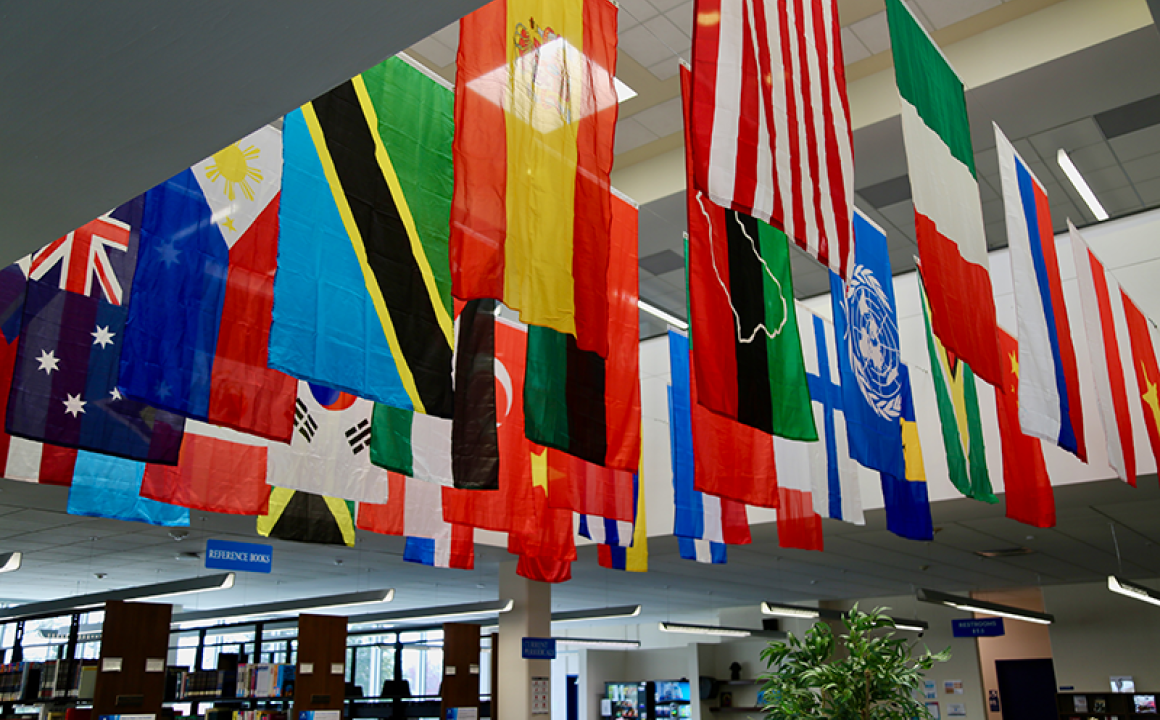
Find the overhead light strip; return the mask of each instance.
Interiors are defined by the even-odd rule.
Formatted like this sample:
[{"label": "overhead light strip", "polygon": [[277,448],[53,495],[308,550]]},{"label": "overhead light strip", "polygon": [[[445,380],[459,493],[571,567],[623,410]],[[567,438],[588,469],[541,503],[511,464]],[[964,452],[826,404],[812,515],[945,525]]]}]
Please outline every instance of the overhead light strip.
[{"label": "overhead light strip", "polygon": [[394,612],[365,614],[352,616],[348,619],[351,625],[372,623],[393,625],[398,624],[411,624],[424,621],[496,616],[500,614],[510,612],[514,606],[514,601],[510,599],[500,599],[500,600],[404,610]]},{"label": "overhead light strip", "polygon": [[638,604],[604,608],[557,612],[551,614],[551,622],[555,623],[587,621],[637,617],[641,614],[642,606]]},{"label": "overhead light strip", "polygon": [[995,603],[964,597],[952,595],[929,589],[921,589],[916,592],[916,598],[920,601],[936,604],[940,604],[966,611],[1011,618],[1039,624],[1050,624],[1055,620],[1053,615]]},{"label": "overhead light strip", "polygon": [[643,300],[638,299],[638,307],[643,311],[663,321],[672,326],[682,330],[688,330],[688,323],[661,309]]},{"label": "overhead light strip", "polygon": [[1073,186],[1097,220],[1103,221],[1110,217],[1064,149],[1060,148],[1057,153],[1057,162]]},{"label": "overhead light strip", "polygon": [[12,572],[20,569],[22,562],[22,552],[12,552],[10,553],[0,554],[0,573]]},{"label": "overhead light strip", "polygon": [[172,626],[179,629],[187,629],[259,618],[271,618],[282,617],[306,611],[331,610],[377,603],[392,602],[394,595],[393,588],[327,596],[313,597],[270,603],[231,607],[177,614],[172,618]]},{"label": "overhead light strip", "polygon": [[743,628],[668,622],[659,622],[659,629],[664,632],[744,638],[745,637],[785,638],[787,634],[782,632]]},{"label": "overhead light strip", "polygon": [[[844,613],[838,610],[791,605],[771,602],[763,602],[761,606],[762,613],[766,615],[795,618],[839,620],[843,617]],[[888,616],[894,624],[895,629],[909,631],[924,632],[930,625],[925,621],[917,619],[900,618]]]},{"label": "overhead light strip", "polygon": [[555,638],[557,645],[561,645],[581,647],[603,647],[629,649],[639,648],[641,644],[639,640],[606,639],[561,637]]},{"label": "overhead light strip", "polygon": [[1136,600],[1160,606],[1160,596],[1157,592],[1145,587],[1122,579],[1111,574],[1108,578],[1108,589],[1113,592]]},{"label": "overhead light strip", "polygon": [[0,609],[0,620],[10,620],[34,617],[47,617],[98,608],[110,601],[141,601],[154,600],[196,593],[228,589],[234,585],[235,574],[231,572],[201,577],[76,596],[51,601],[28,603],[7,608]]}]

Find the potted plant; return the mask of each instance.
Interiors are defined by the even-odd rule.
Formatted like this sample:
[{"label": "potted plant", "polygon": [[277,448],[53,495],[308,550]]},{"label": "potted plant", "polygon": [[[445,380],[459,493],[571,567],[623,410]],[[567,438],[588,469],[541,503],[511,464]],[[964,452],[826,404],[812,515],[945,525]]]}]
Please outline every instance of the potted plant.
[{"label": "potted plant", "polygon": [[[949,659],[950,648],[934,655],[927,649],[918,653],[916,644],[894,636],[892,619],[883,614],[885,607],[862,613],[856,606],[842,617],[846,631],[836,638],[829,625],[819,621],[800,639],[790,633],[785,641],[771,643],[761,654],[770,671],[762,675],[764,711],[767,720],[788,720],[800,718],[814,718],[830,720],[910,720],[914,718],[930,719],[931,715],[919,693],[924,674],[935,664]],[[840,646],[846,652],[836,653]]]}]

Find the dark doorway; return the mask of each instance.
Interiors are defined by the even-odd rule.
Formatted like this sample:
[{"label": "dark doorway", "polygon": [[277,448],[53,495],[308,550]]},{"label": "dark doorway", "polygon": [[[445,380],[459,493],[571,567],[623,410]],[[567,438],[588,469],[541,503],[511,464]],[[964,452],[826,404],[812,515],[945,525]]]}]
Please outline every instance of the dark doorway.
[{"label": "dark doorway", "polygon": [[1025,660],[995,660],[1003,720],[1058,720],[1058,712],[1056,704],[1056,684],[1052,659],[1029,659]]},{"label": "dark doorway", "polygon": [[566,716],[567,720],[579,720],[578,701],[578,675],[566,675]]}]

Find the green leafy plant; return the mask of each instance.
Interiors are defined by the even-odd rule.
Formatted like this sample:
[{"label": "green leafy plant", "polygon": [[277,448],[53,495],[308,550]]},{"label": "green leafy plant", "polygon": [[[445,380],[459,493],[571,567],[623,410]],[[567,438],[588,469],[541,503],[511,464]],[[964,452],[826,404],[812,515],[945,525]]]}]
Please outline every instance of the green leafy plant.
[{"label": "green leafy plant", "polygon": [[918,694],[925,673],[937,662],[944,662],[950,658],[950,649],[933,655],[924,645],[923,653],[916,650],[918,645],[894,636],[892,620],[882,613],[888,608],[877,608],[868,613],[860,611],[856,606],[842,617],[846,632],[836,637],[828,624],[818,621],[801,639],[790,633],[785,641],[771,643],[761,654],[770,672],[762,675],[765,704],[763,709],[767,720],[810,718],[830,720],[930,720],[931,715]]}]

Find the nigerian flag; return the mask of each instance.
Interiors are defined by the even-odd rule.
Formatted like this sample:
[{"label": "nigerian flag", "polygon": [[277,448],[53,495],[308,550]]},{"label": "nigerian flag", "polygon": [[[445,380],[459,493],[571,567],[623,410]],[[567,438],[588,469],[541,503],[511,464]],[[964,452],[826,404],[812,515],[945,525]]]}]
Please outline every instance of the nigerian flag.
[{"label": "nigerian flag", "polygon": [[935,388],[950,478],[955,487],[967,497],[990,503],[999,501],[993,492],[988,473],[974,374],[969,366],[958,357],[946,349],[932,331],[929,305],[925,288],[920,276],[920,289],[930,357],[932,378]]}]

